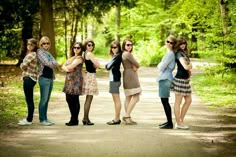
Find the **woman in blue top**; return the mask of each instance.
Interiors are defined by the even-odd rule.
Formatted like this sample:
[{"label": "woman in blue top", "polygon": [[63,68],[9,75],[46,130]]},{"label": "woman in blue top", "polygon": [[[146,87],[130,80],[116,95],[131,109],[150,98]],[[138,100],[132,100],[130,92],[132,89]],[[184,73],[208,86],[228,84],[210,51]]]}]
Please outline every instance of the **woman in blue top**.
[{"label": "woman in blue top", "polygon": [[157,80],[159,83],[159,96],[163,105],[167,120],[168,121],[164,123],[159,125],[161,129],[171,129],[173,128],[172,117],[171,108],[169,103],[170,89],[173,78],[173,74],[172,73],[175,67],[175,55],[173,49],[176,42],[176,38],[173,36],[171,35],[167,37],[166,45],[167,51],[167,52],[160,62],[157,67],[159,72],[159,76],[157,79]]},{"label": "woman in blue top", "polygon": [[107,122],[108,125],[117,125],[121,123],[120,116],[121,107],[121,103],[119,91],[119,88],[121,84],[121,80],[120,82],[121,76],[120,67],[122,60],[121,55],[122,55],[120,43],[117,41],[113,41],[110,46],[110,55],[112,56],[112,60],[105,66],[107,70],[110,70],[110,83],[109,87],[110,87],[109,91],[112,95],[115,107],[115,118],[111,121]]}]

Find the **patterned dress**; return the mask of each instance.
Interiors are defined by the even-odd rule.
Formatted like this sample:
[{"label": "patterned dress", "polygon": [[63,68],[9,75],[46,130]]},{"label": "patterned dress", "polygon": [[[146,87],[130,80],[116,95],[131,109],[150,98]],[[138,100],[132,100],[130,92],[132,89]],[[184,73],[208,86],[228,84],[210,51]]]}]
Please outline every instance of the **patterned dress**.
[{"label": "patterned dress", "polygon": [[[81,95],[82,93],[83,78],[82,73],[82,68],[83,64],[82,63],[78,65],[77,65],[74,70],[75,71],[69,72],[67,72],[65,80],[65,82],[63,90],[64,93],[74,95]],[[73,61],[66,63],[67,66],[69,64]],[[82,58],[83,60],[83,58],[79,56],[75,58],[79,59],[77,58]]]}]

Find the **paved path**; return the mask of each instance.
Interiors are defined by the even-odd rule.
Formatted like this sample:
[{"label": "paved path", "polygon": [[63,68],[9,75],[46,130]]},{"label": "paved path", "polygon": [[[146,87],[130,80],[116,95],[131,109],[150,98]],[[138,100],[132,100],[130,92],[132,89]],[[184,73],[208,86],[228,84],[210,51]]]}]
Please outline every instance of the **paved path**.
[{"label": "paved path", "polygon": [[[43,126],[39,125],[38,120],[37,109],[33,125],[25,127],[17,127],[17,129],[6,132],[0,134],[0,156],[3,157],[92,157],[219,157],[232,157],[236,155],[235,146],[236,125],[233,122],[235,115],[224,115],[219,112],[209,110],[199,99],[193,92],[193,102],[186,117],[186,123],[190,125],[191,130],[162,130],[158,128],[158,124],[165,121],[163,108],[158,97],[156,78],[157,73],[155,68],[141,68],[139,71],[140,80],[143,91],[139,102],[133,112],[132,117],[139,124],[134,126],[127,126],[123,124],[116,126],[109,126],[105,123],[112,119],[114,111],[111,95],[108,92],[108,75],[98,75],[98,80],[100,95],[95,97],[92,105],[90,114],[91,120],[96,124],[93,126],[85,126],[81,125],[73,127],[68,127],[63,124],[69,119],[69,111],[65,101],[65,97],[63,93],[55,93],[54,91],[52,96],[54,100],[50,102],[48,115],[50,119],[57,124],[53,126]],[[81,105],[80,120],[82,119],[83,113],[83,109],[84,95],[81,98]],[[170,101],[173,107],[174,97],[172,93]],[[224,123],[224,118],[231,118],[228,123]],[[124,101],[123,89],[121,92],[122,103]],[[57,81],[63,81],[64,77],[59,77]],[[124,114],[122,107],[122,115]]]}]

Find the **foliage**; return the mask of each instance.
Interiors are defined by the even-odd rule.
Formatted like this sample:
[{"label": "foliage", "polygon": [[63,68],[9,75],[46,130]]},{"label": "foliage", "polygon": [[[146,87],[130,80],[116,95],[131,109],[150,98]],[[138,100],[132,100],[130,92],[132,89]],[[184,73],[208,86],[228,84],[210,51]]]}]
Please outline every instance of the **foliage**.
[{"label": "foliage", "polygon": [[221,74],[215,74],[214,76],[206,75],[198,75],[193,77],[192,80],[192,85],[195,90],[197,93],[206,103],[212,107],[226,107],[235,106],[236,102],[236,79],[235,81],[236,74],[234,73],[226,73],[223,79]]}]

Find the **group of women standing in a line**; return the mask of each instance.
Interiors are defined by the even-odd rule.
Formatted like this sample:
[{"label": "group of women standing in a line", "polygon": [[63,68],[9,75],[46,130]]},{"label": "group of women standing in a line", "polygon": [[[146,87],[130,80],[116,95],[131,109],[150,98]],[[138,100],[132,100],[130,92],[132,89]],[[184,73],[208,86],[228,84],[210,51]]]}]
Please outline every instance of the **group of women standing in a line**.
[{"label": "group of women standing in a line", "polygon": [[[174,110],[176,121],[176,128],[181,129],[188,129],[189,127],[184,124],[184,118],[191,103],[191,88],[189,83],[191,74],[190,70],[192,67],[187,54],[187,41],[182,37],[177,39],[173,36],[168,36],[166,43],[167,52],[166,54],[158,65],[159,75],[157,80],[159,83],[159,95],[165,111],[167,122],[159,125],[161,129],[172,129],[173,127],[171,108],[169,102],[170,90],[175,91],[175,101]],[[62,65],[62,70],[66,72],[65,84],[63,90],[66,96],[66,100],[71,114],[70,120],[64,125],[71,126],[80,124],[78,118],[80,110],[80,104],[79,95],[86,95],[86,99],[84,105],[84,116],[82,121],[83,125],[94,125],[94,123],[90,121],[89,116],[90,108],[94,95],[98,95],[98,89],[96,77],[96,69],[100,67],[100,65],[93,53],[95,46],[94,40],[87,40],[84,45],[78,41],[73,45],[69,59]],[[58,66],[57,62],[49,52],[50,45],[50,41],[48,37],[45,36],[40,39],[39,44],[40,47],[37,51],[37,41],[34,39],[29,39],[27,46],[27,53],[21,65],[23,80],[23,84],[26,101],[27,102],[28,114],[27,118],[19,121],[18,125],[28,125],[32,124],[34,110],[33,89],[36,83],[38,75],[40,90],[39,115],[40,124],[45,125],[53,125],[54,123],[47,118],[47,114],[48,104],[53,86],[53,81],[55,78],[53,69]],[[131,113],[138,101],[141,91],[140,83],[138,77],[137,70],[139,67],[139,63],[137,62],[132,54],[133,48],[133,41],[130,39],[125,39],[121,46],[118,41],[114,41],[111,43],[109,53],[113,59],[104,67],[110,71],[109,78],[109,91],[112,95],[115,109],[115,114],[113,119],[106,124],[111,125],[117,125],[121,123],[120,115],[121,111],[121,102],[119,89],[121,85],[121,77],[120,66],[122,62],[124,68],[123,75],[123,84],[125,96],[125,101],[124,106],[125,110],[125,114],[122,119],[126,125],[131,125],[138,124],[131,117]],[[173,72],[176,62],[178,67],[176,76],[173,79]],[[82,74],[83,63],[85,63],[86,71],[85,78]],[[183,97],[185,101],[181,109],[180,108]]]},{"label": "group of women standing in a line", "polygon": [[[94,125],[94,123],[90,121],[89,116],[90,107],[93,99],[93,95],[98,95],[98,88],[96,78],[96,69],[100,66],[93,53],[95,46],[94,40],[87,40],[83,46],[81,42],[77,42],[73,45],[69,59],[62,65],[62,70],[66,72],[66,76],[63,91],[66,95],[66,99],[71,115],[70,121],[64,124],[70,126],[78,125],[79,123],[78,117],[80,110],[80,104],[79,95],[86,95],[86,99],[84,105],[84,116],[82,121],[83,125]],[[53,125],[54,123],[47,118],[47,114],[48,104],[53,86],[53,80],[55,79],[54,68],[59,66],[58,64],[49,51],[50,45],[50,41],[48,37],[45,36],[40,39],[39,43],[40,49],[37,48],[37,41],[33,38],[28,40],[27,47],[27,52],[22,64],[21,64],[24,92],[28,110],[28,116],[17,123],[20,125],[31,125],[33,120],[34,107],[33,90],[37,80],[39,80],[40,91],[39,114],[39,120],[42,125]],[[121,105],[119,90],[121,83],[121,77],[120,66],[123,61],[124,69],[124,88],[126,97],[125,102],[125,115],[123,118],[124,123],[129,125],[136,124],[131,118],[130,114],[138,101],[141,90],[140,85],[136,71],[140,66],[131,53],[133,49],[133,42],[129,39],[125,39],[122,45],[123,54],[122,54],[120,43],[117,41],[112,42],[110,48],[110,55],[112,56],[112,60],[106,65],[107,70],[110,70],[110,87],[109,91],[112,95],[115,106],[115,118],[111,121],[107,122],[108,125],[115,125],[121,123],[120,117]],[[85,63],[86,71],[85,77],[83,79],[82,71],[83,63]]]}]

